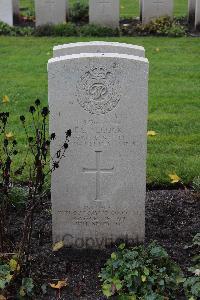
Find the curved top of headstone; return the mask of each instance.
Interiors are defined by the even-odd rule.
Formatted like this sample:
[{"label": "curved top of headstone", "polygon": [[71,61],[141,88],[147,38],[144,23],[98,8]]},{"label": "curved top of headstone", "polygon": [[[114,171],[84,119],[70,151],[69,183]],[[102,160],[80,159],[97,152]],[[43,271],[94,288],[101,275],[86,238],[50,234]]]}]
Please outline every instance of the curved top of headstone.
[{"label": "curved top of headstone", "polygon": [[55,57],[48,60],[48,65],[52,64],[53,63],[69,60],[84,58],[115,58],[126,59],[139,62],[148,64],[148,59],[143,57],[131,55],[115,53],[79,53],[81,54],[64,55],[66,56]]},{"label": "curved top of headstone", "polygon": [[90,42],[84,42],[72,43],[55,46],[53,49],[53,56],[55,57],[74,54],[87,53],[115,53],[133,55],[143,57],[145,57],[145,51],[144,47],[136,45],[129,44],[116,42],[94,41]]}]

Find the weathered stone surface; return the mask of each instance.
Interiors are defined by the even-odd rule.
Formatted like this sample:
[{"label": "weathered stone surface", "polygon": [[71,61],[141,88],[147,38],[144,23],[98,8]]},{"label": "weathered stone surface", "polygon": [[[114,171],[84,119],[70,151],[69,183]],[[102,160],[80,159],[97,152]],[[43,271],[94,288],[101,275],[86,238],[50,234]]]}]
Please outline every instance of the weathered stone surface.
[{"label": "weathered stone surface", "polygon": [[8,25],[13,26],[13,3],[12,1],[14,0],[0,0],[0,21],[1,21],[8,24]]},{"label": "weathered stone surface", "polygon": [[168,16],[172,17],[173,15],[173,0],[141,0],[142,2],[142,23],[145,24],[149,23],[151,20],[164,16]]},{"label": "weathered stone surface", "polygon": [[54,155],[63,142],[66,130],[70,128],[72,132],[69,148],[58,169],[53,172],[51,185],[53,221],[53,236],[54,242],[64,239],[66,245],[78,248],[101,248],[114,242],[119,238],[143,241],[145,232],[145,205],[146,183],[146,153],[147,119],[148,85],[148,59],[122,54],[107,54],[93,53],[63,56],[51,59],[48,64],[49,88],[49,104],[51,113],[50,124],[50,131],[56,133],[56,139],[51,146],[51,154]]},{"label": "weathered stone surface", "polygon": [[47,24],[57,24],[64,23],[66,20],[66,9],[67,5],[66,0],[35,0],[35,6],[36,22],[36,26],[39,26]]},{"label": "weathered stone surface", "polygon": [[89,20],[91,24],[95,24],[108,27],[115,28],[119,27],[120,13],[120,1],[118,0],[90,0],[89,3]]},{"label": "weathered stone surface", "polygon": [[114,42],[94,41],[92,42],[86,42],[72,43],[61,45],[55,46],[53,49],[53,56],[56,57],[67,55],[85,53],[113,53],[126,54],[138,56],[143,57],[145,57],[145,50],[143,47],[135,45],[123,43]]},{"label": "weathered stone surface", "polygon": [[195,14],[196,4],[196,0],[188,0],[188,21],[190,25],[194,26],[195,20]]},{"label": "weathered stone surface", "polygon": [[199,31],[200,31],[200,0],[196,0],[196,4],[195,19],[195,29]]}]

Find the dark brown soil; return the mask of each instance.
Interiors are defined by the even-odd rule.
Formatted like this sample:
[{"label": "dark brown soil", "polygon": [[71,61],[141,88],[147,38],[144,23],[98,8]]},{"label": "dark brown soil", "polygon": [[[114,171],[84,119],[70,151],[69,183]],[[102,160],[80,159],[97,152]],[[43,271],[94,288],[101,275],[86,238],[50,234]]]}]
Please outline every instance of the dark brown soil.
[{"label": "dark brown soil", "polygon": [[[63,289],[61,293],[61,299],[74,300],[79,299],[96,300],[105,299],[102,295],[98,277],[98,273],[113,249],[110,249],[102,251],[61,249],[58,253],[52,253],[51,226],[51,218],[50,203],[48,200],[44,205],[43,210],[37,213],[34,222],[34,229],[31,252],[31,271],[30,275],[35,281],[39,285],[52,283],[68,277],[69,286]],[[152,240],[157,240],[159,244],[165,247],[174,260],[178,262],[185,272],[190,262],[191,250],[184,250],[184,246],[191,243],[193,236],[200,231],[200,199],[190,191],[164,191],[151,191],[147,193],[146,210],[146,244]],[[20,233],[20,222],[21,218],[14,211],[13,215],[15,222],[12,229],[12,236],[16,239]],[[46,296],[39,296],[34,299],[46,299],[50,300],[57,299],[55,290],[48,288],[48,292]]]}]

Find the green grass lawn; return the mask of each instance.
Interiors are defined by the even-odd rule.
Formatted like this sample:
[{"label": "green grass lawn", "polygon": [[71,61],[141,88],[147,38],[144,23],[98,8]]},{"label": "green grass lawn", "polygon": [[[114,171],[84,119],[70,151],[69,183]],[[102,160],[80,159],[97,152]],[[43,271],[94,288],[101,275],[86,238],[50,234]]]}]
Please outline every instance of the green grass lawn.
[{"label": "green grass lawn", "polygon": [[[133,17],[139,16],[139,0],[122,0],[120,1],[121,9],[121,16],[124,17]],[[174,0],[174,14],[177,16],[184,16],[187,14],[188,0]],[[32,10],[34,7],[34,1],[32,0],[20,0],[21,7],[30,7]],[[70,6],[78,0],[69,0]],[[88,3],[88,0],[79,0],[82,2]]]},{"label": "green grass lawn", "polygon": [[[148,158],[147,177],[149,183],[169,183],[168,174],[175,172],[183,179],[184,183],[189,183],[196,176],[200,175],[200,62],[200,40],[196,38],[155,38],[151,37],[141,38],[127,38],[105,38],[102,40],[116,41],[142,45],[146,48],[146,55],[150,62],[149,97],[149,120],[148,129],[153,130],[157,132],[157,136],[148,138]],[[24,142],[24,134],[19,121],[19,115],[24,114],[33,100],[39,97],[46,106],[47,102],[47,70],[46,66],[48,59],[52,57],[52,47],[57,44],[68,42],[87,41],[92,39],[86,38],[40,38],[0,37],[0,68],[1,72],[0,81],[0,98],[7,94],[10,99],[9,109],[12,113],[12,123],[10,128],[18,138],[19,142]],[[21,146],[21,155],[24,151],[24,146]]]}]

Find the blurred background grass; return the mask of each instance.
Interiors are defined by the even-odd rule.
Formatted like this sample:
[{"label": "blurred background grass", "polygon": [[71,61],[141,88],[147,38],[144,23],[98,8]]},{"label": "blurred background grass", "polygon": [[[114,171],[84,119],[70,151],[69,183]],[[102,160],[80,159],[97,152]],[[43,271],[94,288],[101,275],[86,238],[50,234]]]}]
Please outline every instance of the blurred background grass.
[{"label": "blurred background grass", "polygon": [[[122,0],[120,1],[121,11],[121,17],[129,18],[130,17],[135,17],[139,16],[139,0]],[[183,16],[187,15],[188,0],[174,0],[174,15],[177,16]],[[33,11],[34,11],[34,0],[20,0],[20,4],[23,9],[27,8]],[[69,0],[69,2],[70,6],[74,4],[75,2],[79,1],[84,3],[88,3],[90,1],[86,0]]]}]

